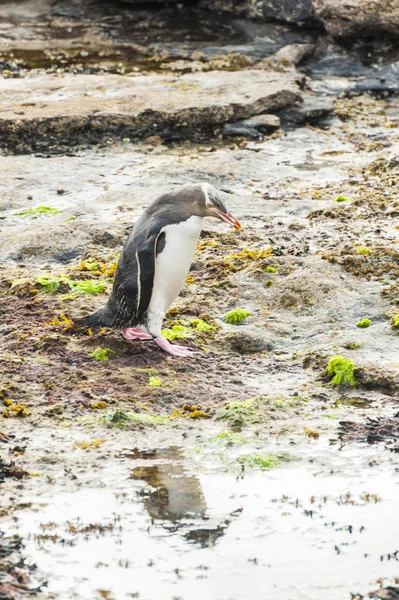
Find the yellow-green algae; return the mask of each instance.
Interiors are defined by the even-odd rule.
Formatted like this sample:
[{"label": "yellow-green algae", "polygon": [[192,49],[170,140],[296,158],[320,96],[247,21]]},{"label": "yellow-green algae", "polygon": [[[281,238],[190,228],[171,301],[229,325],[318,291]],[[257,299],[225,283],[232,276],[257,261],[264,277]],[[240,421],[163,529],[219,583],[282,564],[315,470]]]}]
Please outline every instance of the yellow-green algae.
[{"label": "yellow-green algae", "polygon": [[60,289],[61,284],[65,284],[73,294],[86,293],[96,295],[105,291],[107,287],[107,283],[105,281],[83,280],[72,280],[65,275],[58,276],[44,275],[36,279],[36,283],[40,285],[43,289],[43,291],[50,293],[54,293]]},{"label": "yellow-green algae", "polygon": [[162,385],[162,381],[157,378],[158,377],[152,376],[149,378],[149,382],[148,385],[153,387],[157,387]]},{"label": "yellow-green algae", "polygon": [[367,247],[358,247],[356,251],[356,254],[368,254],[372,251]]},{"label": "yellow-green algae", "polygon": [[341,194],[338,194],[333,201],[334,202],[338,203],[341,202],[352,201],[352,198],[346,196]]},{"label": "yellow-green algae", "polygon": [[247,423],[252,423],[258,420],[257,418],[258,398],[252,398],[241,402],[231,402],[226,405],[225,411],[219,418],[219,420],[227,421],[232,426],[239,427]]},{"label": "yellow-green algae", "polygon": [[332,377],[331,382],[332,385],[340,387],[355,387],[357,383],[354,372],[356,367],[355,361],[351,360],[340,355],[336,355],[331,357],[328,364],[328,375]]},{"label": "yellow-green algae", "polygon": [[270,265],[269,264],[266,268],[266,272],[271,273],[275,273],[277,272],[277,268],[274,267]]},{"label": "yellow-green algae", "polygon": [[133,411],[128,411],[118,408],[114,408],[109,410],[103,415],[100,418],[100,422],[109,426],[122,429],[134,423],[146,425],[155,425],[167,423],[171,420],[171,417],[154,415],[146,413],[137,413]]},{"label": "yellow-green algae", "polygon": [[296,459],[288,453],[283,452],[279,453],[273,452],[264,453],[254,452],[249,454],[242,456],[237,459],[240,464],[249,466],[253,468],[258,468],[262,470],[267,470],[280,465],[283,462],[288,462]]},{"label": "yellow-green algae", "polygon": [[226,313],[225,314],[225,319],[227,323],[232,324],[236,324],[240,323],[246,319],[246,318],[250,313],[246,310],[240,307],[236,307],[236,308]]},{"label": "yellow-green algae", "polygon": [[109,360],[110,355],[115,353],[112,349],[108,348],[104,348],[98,347],[96,349],[88,353],[91,356],[97,360]]},{"label": "yellow-green algae", "polygon": [[392,326],[395,328],[399,328],[399,312],[392,317]]},{"label": "yellow-green algae", "polygon": [[38,207],[25,209],[15,213],[13,213],[13,216],[29,216],[33,218],[37,218],[39,216],[44,215],[57,214],[61,212],[60,209],[43,205],[39,205]]},{"label": "yellow-green algae", "polygon": [[357,327],[362,328],[367,328],[372,324],[371,320],[367,318],[363,318],[357,322]]},{"label": "yellow-green algae", "polygon": [[243,444],[248,443],[248,439],[240,434],[229,431],[223,431],[216,435],[211,438],[212,441],[221,442],[225,442],[229,444]]}]

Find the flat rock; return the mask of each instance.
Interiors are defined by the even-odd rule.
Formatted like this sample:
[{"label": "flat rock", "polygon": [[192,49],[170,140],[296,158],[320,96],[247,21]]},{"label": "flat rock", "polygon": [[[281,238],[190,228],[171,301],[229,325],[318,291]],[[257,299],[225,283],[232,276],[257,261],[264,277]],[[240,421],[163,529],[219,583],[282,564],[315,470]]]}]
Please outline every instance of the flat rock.
[{"label": "flat rock", "polygon": [[269,352],[274,349],[274,344],[270,337],[260,332],[259,329],[248,326],[238,326],[233,330],[223,331],[218,336],[219,343],[231,350],[240,354],[249,354]]},{"label": "flat rock", "polygon": [[309,94],[304,94],[302,104],[292,106],[283,111],[281,116],[282,120],[285,124],[300,125],[304,123],[316,123],[328,117],[334,110],[334,105],[333,101],[330,97],[316,96]]},{"label": "flat rock", "polygon": [[254,128],[259,131],[263,133],[269,133],[279,128],[280,124],[280,119],[277,115],[269,114],[260,114],[252,117],[243,121],[243,124]]},{"label": "flat rock", "polygon": [[186,74],[179,77],[154,74],[136,76],[108,75],[105,81],[103,76],[91,75],[50,75],[27,78],[2,80],[0,90],[0,147],[11,152],[35,151],[61,145],[74,146],[100,142],[111,137],[141,139],[155,134],[166,140],[181,139],[201,140],[221,132],[226,123],[239,121],[263,112],[276,112],[300,99],[301,95],[294,74],[279,73],[253,69],[239,72],[216,71],[205,73]]}]

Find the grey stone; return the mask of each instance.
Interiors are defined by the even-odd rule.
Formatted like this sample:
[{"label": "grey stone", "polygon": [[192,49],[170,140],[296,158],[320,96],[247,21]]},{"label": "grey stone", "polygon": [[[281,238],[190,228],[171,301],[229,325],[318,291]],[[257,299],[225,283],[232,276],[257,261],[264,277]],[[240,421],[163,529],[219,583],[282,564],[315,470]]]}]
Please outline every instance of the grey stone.
[{"label": "grey stone", "polygon": [[250,354],[274,351],[274,345],[269,336],[260,332],[259,329],[248,327],[236,326],[234,330],[225,331],[219,334],[218,340],[224,347],[240,354]]},{"label": "grey stone", "polygon": [[280,119],[277,115],[271,114],[259,114],[261,115],[256,115],[242,122],[244,125],[249,126],[263,133],[269,133],[276,130],[280,127]]},{"label": "grey stone", "polygon": [[329,97],[320,97],[307,94],[302,97],[304,98],[303,103],[291,107],[281,113],[281,118],[284,124],[291,124],[300,125],[306,123],[315,123],[324,119],[334,112],[334,105],[333,100]]}]

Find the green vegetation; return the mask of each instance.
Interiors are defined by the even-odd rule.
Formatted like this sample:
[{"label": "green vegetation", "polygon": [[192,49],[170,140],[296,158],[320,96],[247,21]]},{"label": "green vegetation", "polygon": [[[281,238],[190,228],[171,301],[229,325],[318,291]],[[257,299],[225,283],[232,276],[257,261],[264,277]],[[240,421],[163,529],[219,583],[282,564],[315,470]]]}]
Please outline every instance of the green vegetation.
[{"label": "green vegetation", "polygon": [[273,285],[273,281],[269,279],[269,281],[268,279],[265,283],[265,287],[269,287]]},{"label": "green vegetation", "polygon": [[362,328],[368,328],[371,324],[372,323],[370,319],[366,318],[363,318],[357,322],[357,327]]},{"label": "green vegetation", "polygon": [[395,328],[399,328],[399,312],[392,317],[392,326]]},{"label": "green vegetation", "polygon": [[356,254],[368,254],[372,251],[367,247],[358,247],[356,251]]},{"label": "green vegetation", "polygon": [[277,272],[277,268],[274,267],[270,265],[269,264],[266,268],[266,272],[271,273],[275,273]]},{"label": "green vegetation", "polygon": [[357,383],[354,372],[356,367],[355,362],[349,359],[339,355],[335,355],[329,360],[328,367],[328,375],[332,377],[331,381],[332,385],[341,387],[355,387]]},{"label": "green vegetation", "polygon": [[216,327],[207,323],[203,320],[199,318],[198,319],[194,319],[190,321],[190,326],[195,327],[197,331],[207,331],[214,330],[215,328]]},{"label": "green vegetation", "polygon": [[43,205],[39,205],[38,207],[25,209],[15,213],[13,213],[13,216],[29,216],[33,218],[36,218],[42,215],[57,214],[61,212],[60,209]]},{"label": "green vegetation", "polygon": [[104,348],[98,347],[96,349],[90,352],[88,354],[97,360],[109,360],[109,358],[110,354],[114,354],[115,353],[112,349],[108,348]]},{"label": "green vegetation", "polygon": [[149,382],[148,385],[154,387],[160,386],[162,385],[162,381],[157,378],[158,377],[152,376],[149,378]]},{"label": "green vegetation", "polygon": [[163,336],[167,339],[171,341],[177,339],[183,339],[187,337],[188,337],[188,332],[186,327],[182,325],[173,325],[171,329],[163,329],[161,332]]},{"label": "green vegetation", "polygon": [[226,405],[226,410],[219,418],[219,420],[227,421],[232,426],[239,427],[248,423],[253,423],[258,420],[256,416],[258,405],[258,398],[253,398],[240,402],[231,402]]},{"label": "green vegetation", "polygon": [[63,288],[68,288],[74,294],[85,293],[96,295],[105,291],[107,287],[107,283],[105,281],[83,280],[72,280],[65,275],[58,276],[44,275],[36,279],[36,283],[42,287],[45,292],[53,293]]},{"label": "green vegetation", "polygon": [[262,470],[266,470],[275,467],[279,465],[283,462],[288,462],[296,459],[293,456],[287,453],[277,453],[273,452],[263,453],[254,452],[247,455],[242,456],[237,459],[239,463],[243,465],[247,465],[253,468],[259,468]]},{"label": "green vegetation", "polygon": [[352,201],[352,198],[346,196],[341,194],[340,194],[332,201],[337,203],[341,202]]},{"label": "green vegetation", "polygon": [[236,324],[240,323],[246,319],[246,318],[250,313],[246,310],[239,307],[236,308],[226,313],[225,316],[226,322],[230,324]]}]

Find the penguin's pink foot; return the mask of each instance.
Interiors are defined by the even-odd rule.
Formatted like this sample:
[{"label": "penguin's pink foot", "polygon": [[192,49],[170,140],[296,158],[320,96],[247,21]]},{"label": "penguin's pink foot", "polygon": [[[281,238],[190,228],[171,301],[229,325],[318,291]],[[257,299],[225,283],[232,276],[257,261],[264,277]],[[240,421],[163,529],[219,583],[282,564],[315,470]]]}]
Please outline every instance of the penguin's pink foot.
[{"label": "penguin's pink foot", "polygon": [[162,349],[169,354],[174,356],[187,357],[192,356],[197,353],[189,348],[184,346],[172,345],[163,335],[159,335],[152,340]]},{"label": "penguin's pink foot", "polygon": [[151,335],[145,332],[139,328],[128,328],[121,330],[121,333],[124,338],[130,340],[134,339],[145,340],[152,340],[153,338]]}]

